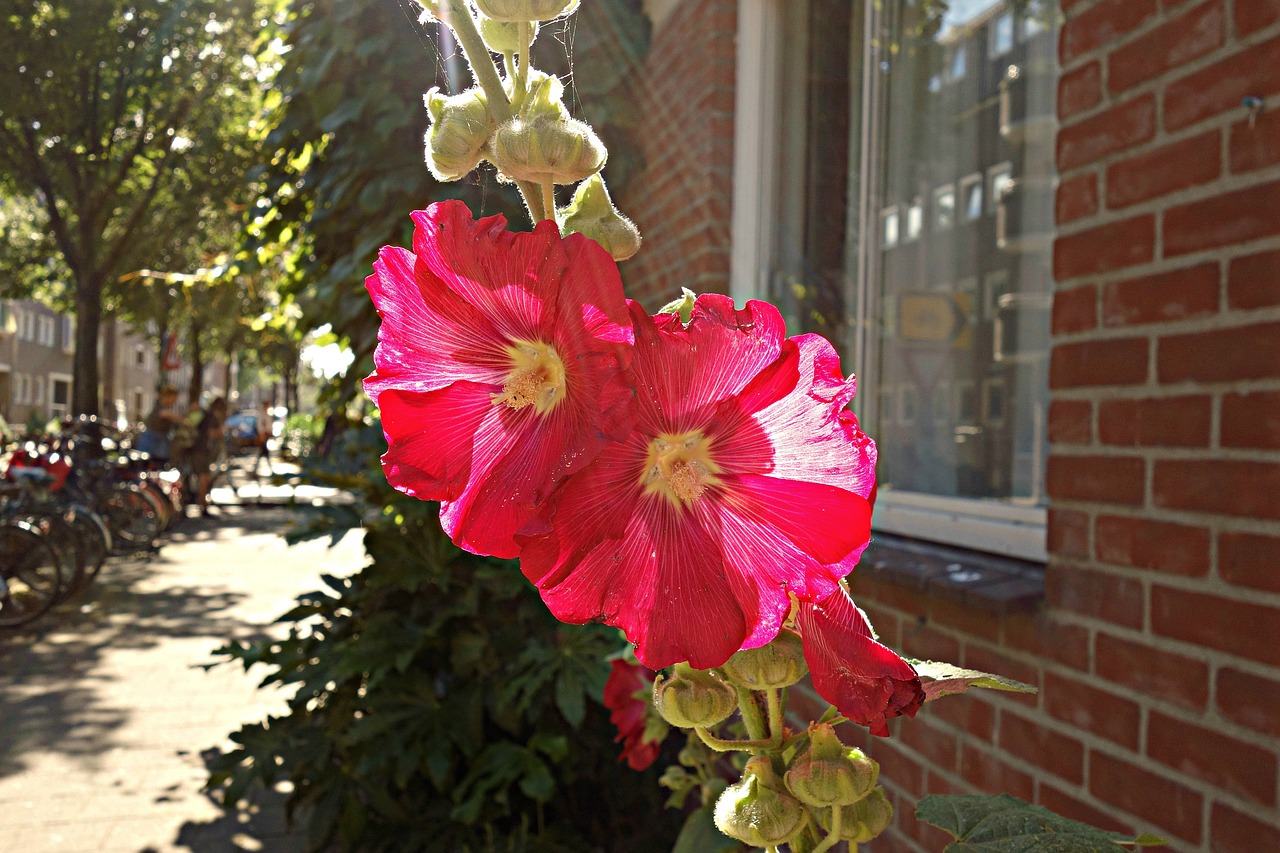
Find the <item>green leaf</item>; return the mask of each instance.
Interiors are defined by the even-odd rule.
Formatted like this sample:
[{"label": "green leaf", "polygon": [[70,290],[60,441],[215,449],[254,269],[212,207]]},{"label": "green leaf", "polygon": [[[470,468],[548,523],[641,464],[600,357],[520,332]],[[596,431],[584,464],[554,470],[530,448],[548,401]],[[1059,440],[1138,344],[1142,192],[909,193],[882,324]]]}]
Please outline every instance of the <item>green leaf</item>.
[{"label": "green leaf", "polygon": [[1037,687],[1005,677],[975,670],[966,669],[944,662],[907,660],[915,668],[921,679],[926,703],[946,696],[965,692],[971,688],[984,688],[1011,692],[1032,694],[1037,692]]},{"label": "green leaf", "polygon": [[977,795],[933,795],[924,797],[917,805],[916,819],[940,827],[958,840],[946,847],[944,853],[1112,853],[1124,845],[1163,846],[1167,841],[1150,835],[1128,836],[1103,830],[1065,818],[1040,806],[1031,804],[1007,794],[997,796]]},{"label": "green leaf", "polygon": [[710,802],[688,815],[671,853],[717,853],[717,851],[733,851],[739,849],[738,842],[724,835],[715,825],[713,816],[714,804]]}]

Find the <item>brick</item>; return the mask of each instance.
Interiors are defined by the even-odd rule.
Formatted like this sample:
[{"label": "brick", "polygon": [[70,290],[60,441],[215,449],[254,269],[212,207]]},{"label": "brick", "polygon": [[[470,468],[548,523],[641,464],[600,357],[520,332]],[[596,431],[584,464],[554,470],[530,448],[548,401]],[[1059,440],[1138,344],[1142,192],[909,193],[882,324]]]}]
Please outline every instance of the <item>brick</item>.
[{"label": "brick", "polygon": [[1189,267],[1110,283],[1103,289],[1102,304],[1102,320],[1104,326],[1112,327],[1177,321],[1216,312],[1218,308],[1221,273],[1216,261]]},{"label": "brick", "polygon": [[1139,457],[1113,456],[1083,456],[1055,454],[1050,457],[1047,469],[1047,492],[1054,500],[1073,500],[1120,504],[1141,505],[1144,495],[1144,460]]},{"label": "brick", "polygon": [[1099,199],[1097,173],[1088,172],[1063,180],[1058,187],[1055,198],[1055,216],[1057,224],[1064,224],[1097,212]]},{"label": "brick", "polygon": [[959,642],[954,636],[937,630],[929,625],[911,624],[903,630],[901,646],[903,652],[911,657],[923,660],[954,661],[959,660]]},{"label": "brick", "polygon": [[1225,36],[1225,16],[1222,0],[1216,0],[1191,9],[1113,51],[1108,60],[1108,89],[1115,94],[1147,81],[1169,70],[1210,52],[1223,44]]},{"label": "brick", "polygon": [[[1236,0],[1234,12],[1235,28],[1237,34],[1242,37],[1250,35],[1257,31],[1280,22],[1280,0]],[[1280,850],[1280,842],[1275,847]]]},{"label": "brick", "polygon": [[1177,771],[1203,780],[1221,789],[1268,806],[1275,801],[1277,790],[1276,780],[1277,760],[1273,752],[1210,729],[1185,722],[1153,710],[1148,721],[1147,754],[1157,761]]},{"label": "brick", "polygon": [[1280,682],[1225,666],[1218,673],[1215,695],[1217,706],[1224,717],[1234,722],[1274,738],[1280,738],[1280,714],[1276,713],[1280,705]]},{"label": "brick", "polygon": [[1104,444],[1127,446],[1188,447],[1203,447],[1209,444],[1212,401],[1206,394],[1182,396],[1140,399],[1103,400],[1099,405],[1099,437]]},{"label": "brick", "polygon": [[1077,784],[1083,781],[1084,748],[1080,741],[1047,728],[1040,722],[1035,722],[1005,711],[1001,716],[999,735],[999,747],[1063,780]]},{"label": "brick", "polygon": [[1210,535],[1206,528],[1125,516],[1104,515],[1097,518],[1095,530],[1095,548],[1097,559],[1102,562],[1136,567],[1181,576],[1200,577],[1208,574]]},{"label": "brick", "polygon": [[1232,261],[1228,269],[1228,303],[1232,309],[1243,310],[1280,306],[1280,249],[1238,258]]},{"label": "brick", "polygon": [[1161,507],[1257,518],[1280,519],[1280,463],[1238,460],[1158,460],[1155,467],[1153,491],[1155,505]]},{"label": "brick", "polygon": [[957,741],[953,735],[930,724],[926,718],[920,718],[910,725],[902,727],[897,733],[904,744],[921,755],[927,763],[947,771],[954,771],[958,765],[958,755]]},{"label": "brick", "polygon": [[1156,126],[1156,103],[1153,95],[1148,94],[1118,104],[1086,118],[1066,125],[1059,132],[1057,140],[1057,163],[1060,171],[1065,172],[1098,160],[1116,152],[1131,148],[1154,138]]},{"label": "brick", "polygon": [[1190,591],[1157,586],[1152,589],[1152,627],[1155,633],[1173,639],[1202,646],[1275,666],[1280,664],[1280,611],[1276,607]]},{"label": "brick", "polygon": [[1138,705],[1127,699],[1078,681],[1047,672],[1044,687],[1045,708],[1053,718],[1131,749],[1137,748],[1140,711]]},{"label": "brick", "polygon": [[1230,127],[1228,147],[1230,170],[1234,173],[1245,173],[1280,164],[1280,112],[1265,110],[1256,116],[1252,125],[1247,120],[1236,123]]},{"label": "brick", "polygon": [[[876,604],[902,611],[913,617],[923,616],[925,612],[925,598],[918,590],[910,589],[902,585],[876,579],[862,572],[854,572],[850,577],[851,590],[855,599],[861,604],[865,601],[869,604]],[[893,625],[881,626],[880,621],[872,620],[881,636],[888,636],[887,632]]]},{"label": "brick", "polygon": [[1059,43],[1060,58],[1063,65],[1068,67],[1075,58],[1103,46],[1114,43],[1117,39],[1139,27],[1156,14],[1156,0],[1101,0],[1103,1],[1077,15],[1070,17],[1062,28]]},{"label": "brick", "polygon": [[1171,257],[1224,246],[1235,245],[1280,233],[1280,181],[1272,181],[1171,208],[1164,215],[1164,256]]},{"label": "brick", "polygon": [[[1005,618],[1003,625],[1002,643],[1011,650],[1028,652],[1079,670],[1086,670],[1089,665],[1089,630],[1085,627],[1061,622],[1042,612],[1035,615],[1015,614]],[[1050,516],[1058,511],[1051,509]]]},{"label": "brick", "polygon": [[[1038,688],[1040,681],[1040,672],[1039,667],[1021,660],[1017,660],[995,648],[967,642],[961,661],[962,665],[970,669],[1011,678]],[[1021,694],[1024,701],[1031,705],[1037,703],[1033,694]],[[1010,694],[1004,698],[1015,699],[1020,694]]]},{"label": "brick", "polygon": [[1280,377],[1280,323],[1274,322],[1238,328],[1227,328],[1160,338],[1157,350],[1157,373],[1161,383],[1228,381]]},{"label": "brick", "polygon": [[1054,244],[1054,276],[1059,281],[1121,269],[1150,261],[1154,258],[1155,218],[1150,215],[1142,215],[1130,219],[1108,224],[1073,234],[1058,237]]},{"label": "brick", "polygon": [[1201,823],[1202,803],[1201,795],[1164,776],[1153,773],[1124,760],[1096,751],[1090,753],[1090,790],[1095,796],[1194,844],[1200,842],[1202,831]]},{"label": "brick", "polygon": [[1054,563],[1046,578],[1046,598],[1050,607],[1099,619],[1118,625],[1140,629],[1143,622],[1144,598],[1140,581],[1074,565],[1066,566]]},{"label": "brick", "polygon": [[961,771],[966,781],[983,791],[993,794],[1007,793],[1029,801],[1034,798],[1034,787],[1032,779],[1029,775],[1008,765],[991,752],[966,743],[962,748]]},{"label": "brick", "polygon": [[1218,537],[1218,573],[1221,578],[1231,584],[1271,592],[1280,592],[1280,537],[1254,533],[1234,531],[1222,531]]},{"label": "brick", "polygon": [[1058,117],[1061,121],[1092,108],[1100,103],[1102,98],[1101,73],[1101,63],[1094,61],[1060,76],[1058,90]]},{"label": "brick", "polygon": [[1265,823],[1221,803],[1213,803],[1210,828],[1210,850],[1214,853],[1256,853],[1268,850],[1280,850],[1280,828],[1273,822]]},{"label": "brick", "polygon": [[1092,402],[1087,400],[1054,400],[1050,403],[1048,417],[1048,433],[1050,442],[1065,444],[1088,444],[1092,439]]},{"label": "brick", "polygon": [[947,702],[930,702],[925,707],[936,717],[984,741],[989,741],[993,738],[995,712],[991,705],[971,693],[961,701]]},{"label": "brick", "polygon": [[1047,550],[1053,556],[1085,559],[1089,557],[1090,516],[1086,513],[1059,509],[1049,508],[1047,524]]},{"label": "brick", "polygon": [[1145,383],[1148,375],[1148,341],[1143,338],[1124,338],[1060,344],[1053,348],[1050,365],[1050,387],[1056,389],[1116,385],[1132,385]]},{"label": "brick", "polygon": [[1171,132],[1228,110],[1239,109],[1243,98],[1250,95],[1265,97],[1280,90],[1280,38],[1275,38],[1237,52],[1220,61],[1171,83],[1166,86],[1164,100],[1165,128]]},{"label": "brick", "polygon": [[1280,449],[1280,392],[1256,392],[1252,393],[1228,393],[1223,398],[1221,422],[1221,443],[1223,447],[1267,449]]},{"label": "brick", "polygon": [[1060,815],[1101,829],[1130,835],[1134,834],[1131,826],[1116,819],[1114,815],[1100,810],[1062,791],[1042,782],[1037,803]]},{"label": "brick", "polygon": [[1097,290],[1092,284],[1066,290],[1058,290],[1054,295],[1052,315],[1052,331],[1055,336],[1090,330],[1097,326]]},{"label": "brick", "polygon": [[933,598],[928,603],[928,616],[930,620],[942,626],[974,636],[994,641],[998,635],[998,620],[988,612],[949,599]]},{"label": "brick", "polygon": [[1220,176],[1221,134],[1217,129],[1206,133],[1159,147],[1111,165],[1107,170],[1106,204],[1110,209],[1118,209],[1180,190],[1211,182]]},{"label": "brick", "polygon": [[1208,697],[1209,667],[1204,661],[1100,632],[1095,640],[1095,672],[1101,677],[1116,684],[1190,710],[1201,711],[1205,709]]}]

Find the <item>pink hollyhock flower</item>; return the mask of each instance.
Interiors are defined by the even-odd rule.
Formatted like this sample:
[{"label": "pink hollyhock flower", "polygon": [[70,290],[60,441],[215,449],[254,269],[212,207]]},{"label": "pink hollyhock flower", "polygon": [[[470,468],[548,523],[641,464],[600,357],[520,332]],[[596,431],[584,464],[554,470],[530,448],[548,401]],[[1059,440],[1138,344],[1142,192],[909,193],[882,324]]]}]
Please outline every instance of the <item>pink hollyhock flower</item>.
[{"label": "pink hollyhock flower", "polygon": [[901,715],[914,717],[925,697],[921,682],[914,669],[894,652],[876,641],[864,613],[857,607],[842,585],[821,600],[800,602],[796,621],[815,691],[851,720],[868,727],[873,735],[888,736],[887,719]]},{"label": "pink hollyhock flower", "polygon": [[625,760],[632,769],[642,771],[652,765],[660,752],[661,740],[648,740],[644,738],[652,704],[651,697],[656,672],[624,660],[616,659],[611,662],[612,668],[604,688],[604,705],[611,710],[610,721],[620,730],[614,742],[623,742],[623,748],[618,761]]},{"label": "pink hollyhock flower", "polygon": [[817,599],[828,595],[855,564],[868,541],[875,447],[845,407],[854,393],[853,381],[841,378],[836,354],[828,342],[811,334],[784,341],[783,320],[774,307],[754,300],[739,312],[728,297],[704,294],[697,299],[687,326],[673,313],[651,318],[633,304],[636,341],[631,366],[637,389],[637,418],[629,435],[567,480],[551,501],[552,511],[522,536],[522,567],[556,617],[571,624],[597,620],[623,628],[642,664],[655,670],[684,660],[700,670],[719,665],[740,648],[762,647],[777,635],[794,596]]},{"label": "pink hollyhock flower", "polygon": [[512,535],[531,519],[559,480],[585,465],[616,431],[624,434],[633,393],[620,375],[633,335],[615,263],[604,249],[578,234],[562,239],[553,221],[541,222],[532,233],[507,233],[501,215],[474,221],[464,203],[450,200],[411,214],[416,226],[412,251],[384,247],[366,285],[382,318],[373,374],[365,380],[365,390],[379,406],[389,449],[381,459],[388,482],[408,495],[441,502],[442,524],[456,544],[472,552],[503,557],[518,555]]}]

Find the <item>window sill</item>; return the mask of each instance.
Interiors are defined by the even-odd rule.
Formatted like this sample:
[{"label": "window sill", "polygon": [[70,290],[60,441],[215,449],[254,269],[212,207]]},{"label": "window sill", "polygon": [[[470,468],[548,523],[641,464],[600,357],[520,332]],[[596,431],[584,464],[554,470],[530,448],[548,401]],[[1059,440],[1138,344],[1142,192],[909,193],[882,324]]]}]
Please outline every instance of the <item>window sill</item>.
[{"label": "window sill", "polygon": [[869,577],[950,599],[995,614],[1036,610],[1043,600],[1045,571],[1043,564],[941,545],[877,532],[862,558],[857,571]]}]

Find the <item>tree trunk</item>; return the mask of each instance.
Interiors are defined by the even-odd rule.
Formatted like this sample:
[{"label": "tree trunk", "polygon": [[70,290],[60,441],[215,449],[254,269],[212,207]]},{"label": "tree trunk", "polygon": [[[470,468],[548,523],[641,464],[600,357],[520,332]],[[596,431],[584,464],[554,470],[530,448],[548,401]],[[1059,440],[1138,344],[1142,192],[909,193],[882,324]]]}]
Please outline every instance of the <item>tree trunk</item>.
[{"label": "tree trunk", "polygon": [[193,318],[189,324],[191,366],[192,370],[188,392],[188,405],[190,410],[196,410],[200,408],[200,398],[203,392],[203,376],[204,364],[201,337],[201,327]]},{"label": "tree trunk", "polygon": [[100,410],[100,367],[98,355],[98,347],[102,318],[102,280],[88,272],[77,273],[75,302],[76,316],[75,351],[73,358],[73,382],[72,409],[75,414],[86,415],[98,415]]}]

